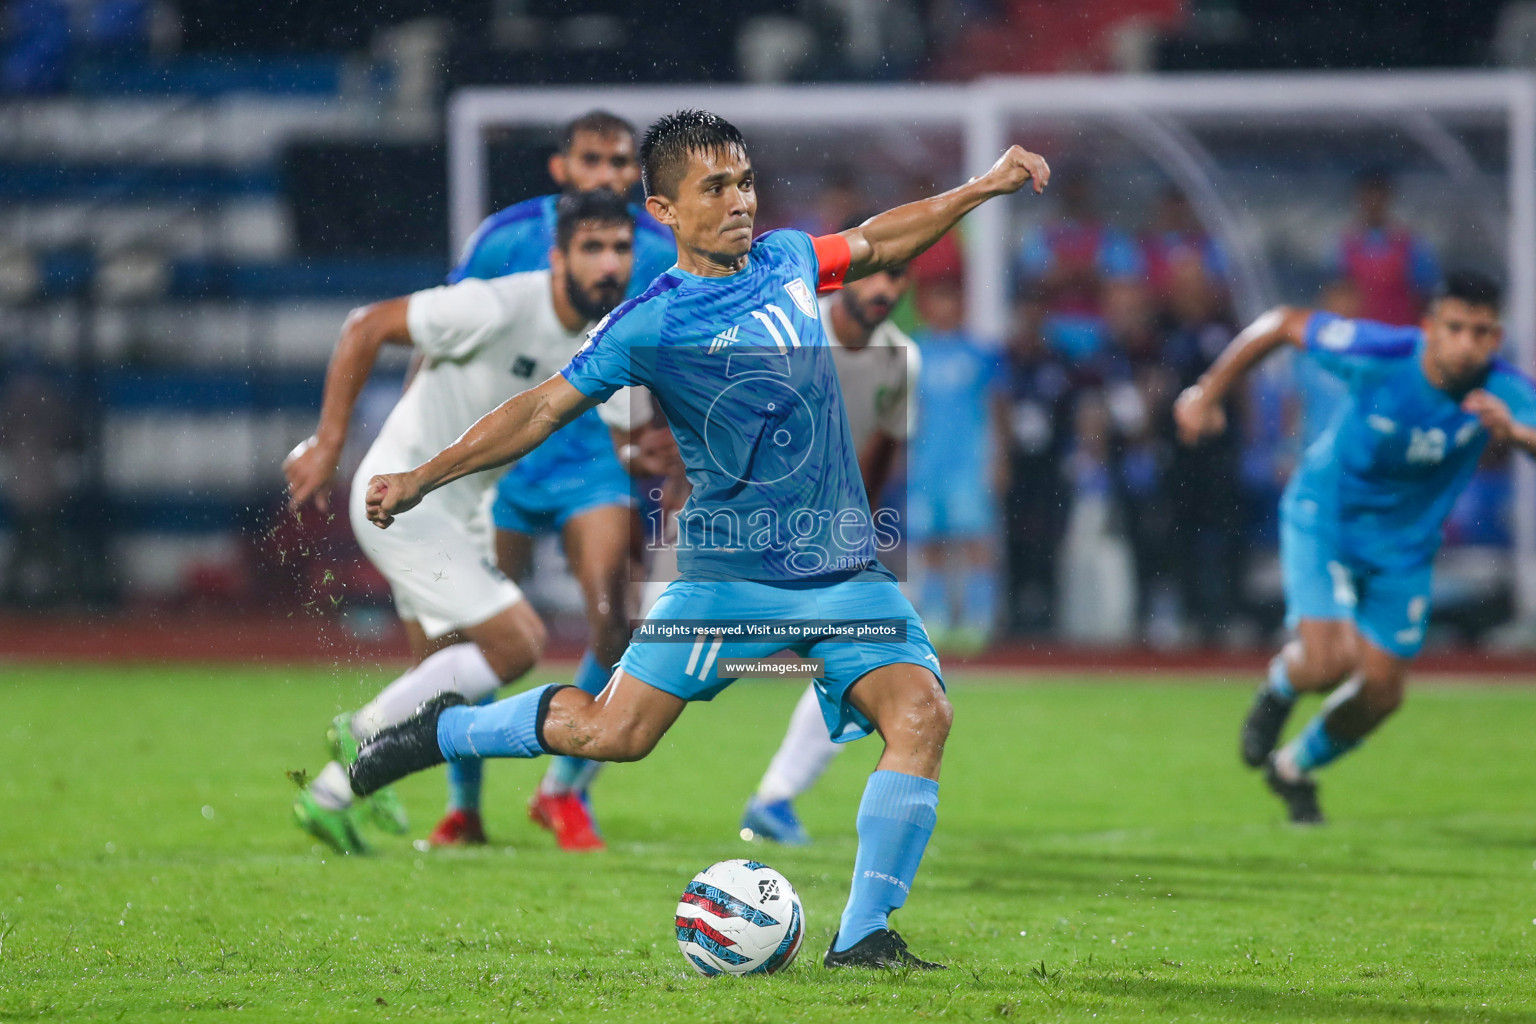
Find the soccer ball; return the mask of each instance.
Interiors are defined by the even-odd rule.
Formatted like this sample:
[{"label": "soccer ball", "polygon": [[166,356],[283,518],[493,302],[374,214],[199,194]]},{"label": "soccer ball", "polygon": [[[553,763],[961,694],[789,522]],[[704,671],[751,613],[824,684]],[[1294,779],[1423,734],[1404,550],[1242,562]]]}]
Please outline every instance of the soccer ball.
[{"label": "soccer ball", "polygon": [[792,963],[801,948],[805,930],[802,904],[793,886],[778,872],[759,862],[739,859],[720,862],[699,873],[687,885],[676,910],[676,934],[681,952],[695,971],[704,976],[776,973]]}]

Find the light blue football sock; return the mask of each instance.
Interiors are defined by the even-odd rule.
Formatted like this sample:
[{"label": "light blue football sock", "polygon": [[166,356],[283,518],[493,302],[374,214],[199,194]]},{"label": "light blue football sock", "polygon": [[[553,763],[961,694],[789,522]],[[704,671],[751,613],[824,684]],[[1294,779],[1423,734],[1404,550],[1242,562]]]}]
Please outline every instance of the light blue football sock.
[{"label": "light blue football sock", "polygon": [[[555,794],[584,791],[588,787],[600,768],[600,763],[583,758],[561,754],[553,759],[540,786],[542,792]],[[602,692],[612,674],[612,667],[604,668],[589,648],[584,654],[577,668],[573,682],[576,687],[595,697]]]},{"label": "light blue football sock", "polygon": [[964,623],[966,627],[990,636],[996,622],[997,588],[996,576],[993,569],[973,566],[966,571],[964,594]]},{"label": "light blue football sock", "polygon": [[1276,655],[1269,664],[1267,683],[1267,689],[1272,695],[1288,704],[1293,703],[1297,699],[1297,694],[1288,677],[1288,668],[1284,655]]},{"label": "light blue football sock", "polygon": [[[453,811],[476,811],[480,808],[483,774],[483,760],[471,757],[458,761],[450,761],[446,766],[448,785],[448,810]],[[491,704],[495,699],[494,694],[488,694],[476,703],[480,706]]]},{"label": "light blue football sock", "polygon": [[471,758],[496,757],[532,758],[547,753],[538,737],[538,718],[546,700],[562,687],[558,684],[546,684],[484,706],[447,708],[438,719],[437,738],[441,753],[450,762]]},{"label": "light blue football sock", "polygon": [[1359,740],[1338,740],[1328,732],[1325,722],[1326,711],[1314,717],[1303,729],[1281,752],[1277,759],[1288,760],[1302,775],[1327,765],[1358,745]]},{"label": "light blue football sock", "polygon": [[849,900],[842,914],[835,951],[844,951],[875,931],[889,927],[889,914],[904,904],[937,820],[938,782],[889,770],[878,770],[870,775],[856,818],[859,839]]}]

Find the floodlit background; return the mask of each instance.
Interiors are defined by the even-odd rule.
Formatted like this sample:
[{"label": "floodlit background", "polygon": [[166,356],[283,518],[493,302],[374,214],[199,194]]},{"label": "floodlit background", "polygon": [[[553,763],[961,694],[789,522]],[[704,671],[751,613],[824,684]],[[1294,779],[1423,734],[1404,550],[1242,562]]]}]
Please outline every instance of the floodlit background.
[{"label": "floodlit background", "polygon": [[[1287,302],[1412,323],[1442,268],[1470,265],[1499,275],[1509,290],[1510,353],[1529,369],[1536,330],[1535,3],[1444,0],[1415,6],[1251,0],[792,0],[747,4],[500,1],[365,4],[11,0],[0,46],[0,652],[44,653],[59,646],[153,654],[403,651],[384,582],[358,553],[345,522],[283,512],[279,461],[314,425],[325,364],[348,308],[438,283],[477,218],[551,188],[543,167],[567,116],[600,105],[643,123],[682,104],[711,107],[741,122],[763,175],[760,226],[832,231],[849,215],[918,197],[979,172],[1006,141],[1046,153],[1058,175],[1045,198],[1019,196],[974,218],[921,265],[898,321],[923,344],[935,295],[961,293],[966,335],[1000,361],[985,428],[944,441],[988,450],[993,525],[982,539],[998,601],[985,622],[995,656],[1085,647],[1200,651],[1271,648],[1282,616],[1275,552],[1278,492],[1333,399],[1328,384],[1277,360],[1240,397],[1231,440],[1192,453],[1173,444],[1169,405],[1241,324],[1269,304]],[[1432,648],[1521,646],[1536,605],[1518,586],[1536,549],[1536,512],[1507,456],[1492,454],[1453,513],[1437,586]],[[581,643],[579,597],[551,546],[528,589],[568,650]],[[360,405],[350,466],[399,394],[407,359],[387,357]],[[957,624],[969,616],[959,573],[950,604]],[[945,608],[919,608],[941,629]]]}]

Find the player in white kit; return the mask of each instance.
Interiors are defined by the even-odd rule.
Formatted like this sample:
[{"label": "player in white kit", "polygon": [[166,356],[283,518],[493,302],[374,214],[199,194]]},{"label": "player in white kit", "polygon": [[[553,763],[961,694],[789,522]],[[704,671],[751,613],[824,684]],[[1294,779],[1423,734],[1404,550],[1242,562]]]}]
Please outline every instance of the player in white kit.
[{"label": "player in white kit", "polygon": [[[425,359],[357,470],[357,481],[413,467],[456,440],[469,426],[527,385],[515,369],[522,363],[561,366],[580,348],[591,325],[618,305],[628,284],[632,261],[634,217],[621,198],[603,190],[565,195],[559,200],[557,235],[550,268],[487,280],[472,279],[367,306],[349,316],[328,370],[318,431],[292,451],[284,465],[293,508],[313,499],[323,512],[354,406],[383,343],[415,345]],[[518,589],[493,563],[487,499],[500,474],[495,469],[463,478],[432,493],[403,531],[373,529],[366,520],[363,487],[353,487],[349,506],[353,529],[364,552],[389,582],[417,663],[356,713],[338,715],[329,734],[337,759],[350,764],[360,743],[412,714],[423,701],[439,693],[454,691],[474,703],[527,672],[542,655],[545,626]],[[350,852],[367,849],[351,821],[322,820],[310,812],[306,793],[294,807],[300,826]],[[405,814],[391,792],[367,805],[376,824],[403,833]],[[623,390],[601,408],[605,420],[628,442],[630,393]]]},{"label": "player in white kit", "polygon": [[[920,365],[918,347],[888,318],[908,287],[908,268],[898,267],[846,284],[838,294],[820,299],[822,318],[831,347],[861,472],[873,512],[879,509],[880,497],[912,422],[910,395],[915,391]],[[797,703],[785,736],[742,816],[741,835],[745,839],[763,838],[790,845],[803,845],[810,841],[792,803],[815,783],[843,747],[831,740],[813,685]],[[865,218],[843,225],[843,231],[857,227]]]}]

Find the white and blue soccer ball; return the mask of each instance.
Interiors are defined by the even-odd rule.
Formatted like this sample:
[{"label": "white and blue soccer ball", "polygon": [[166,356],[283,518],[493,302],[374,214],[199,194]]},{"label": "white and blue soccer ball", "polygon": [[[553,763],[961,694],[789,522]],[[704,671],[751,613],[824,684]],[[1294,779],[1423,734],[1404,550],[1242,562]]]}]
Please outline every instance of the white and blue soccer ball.
[{"label": "white and blue soccer ball", "polygon": [[675,925],[681,953],[698,974],[708,976],[776,973],[792,963],[800,950],[805,932],[804,913],[798,893],[782,874],[759,862],[739,859],[719,862],[699,873],[688,883],[677,907]]}]

